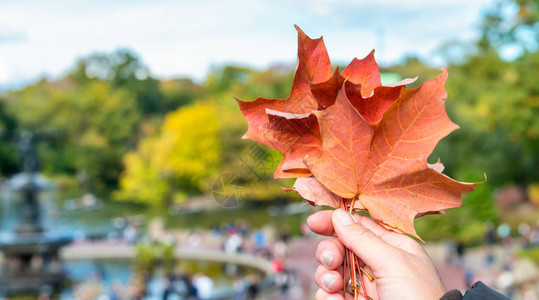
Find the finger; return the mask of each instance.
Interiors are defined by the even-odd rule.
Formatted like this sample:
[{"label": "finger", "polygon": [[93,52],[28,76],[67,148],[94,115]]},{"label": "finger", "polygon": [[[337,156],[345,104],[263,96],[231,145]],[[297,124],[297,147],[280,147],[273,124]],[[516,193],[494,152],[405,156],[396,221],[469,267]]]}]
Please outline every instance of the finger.
[{"label": "finger", "polygon": [[354,218],[363,226],[367,228],[377,235],[389,234],[392,235],[392,234],[399,235],[399,234],[393,231],[391,231],[382,226],[379,222],[369,217],[362,215],[358,214],[354,214]]},{"label": "finger", "polygon": [[328,239],[320,242],[317,248],[316,253],[316,257],[319,262],[324,266],[329,269],[335,270],[343,264],[345,253],[344,247],[338,239],[334,238],[332,239]]},{"label": "finger", "polygon": [[306,222],[310,229],[315,233],[327,236],[334,236],[334,231],[333,226],[331,220],[331,216],[334,211],[328,210],[320,211],[313,214],[307,218]]},{"label": "finger", "polygon": [[322,289],[320,289],[316,292],[315,297],[315,299],[318,300],[344,300],[343,296],[341,294],[337,293],[329,293]]},{"label": "finger", "polygon": [[376,235],[386,242],[394,247],[404,250],[411,253],[416,253],[422,250],[422,247],[416,241],[411,238],[407,236],[385,228],[381,224],[369,217],[357,214],[355,214],[354,217],[358,222],[360,224],[371,231]]},{"label": "finger", "polygon": [[390,267],[393,262],[402,258],[403,253],[399,250],[386,242],[372,231],[365,227],[360,223],[346,211],[342,209],[336,209],[332,216],[332,221],[336,234],[345,247],[353,251],[363,262],[371,267],[375,273],[381,268],[385,268]]},{"label": "finger", "polygon": [[[411,238],[407,236],[387,229],[371,218],[358,214],[353,215],[359,223],[380,237],[394,247],[401,249],[414,254],[420,253],[424,250],[418,243]],[[335,236],[335,232],[332,223],[330,222],[333,211],[329,210],[324,211],[319,211],[308,217],[307,224],[312,231],[319,234],[329,236]]]},{"label": "finger", "polygon": [[315,273],[314,279],[316,284],[321,288],[330,293],[335,293],[343,289],[343,276],[342,272],[337,271],[328,269],[323,266],[319,266]]}]

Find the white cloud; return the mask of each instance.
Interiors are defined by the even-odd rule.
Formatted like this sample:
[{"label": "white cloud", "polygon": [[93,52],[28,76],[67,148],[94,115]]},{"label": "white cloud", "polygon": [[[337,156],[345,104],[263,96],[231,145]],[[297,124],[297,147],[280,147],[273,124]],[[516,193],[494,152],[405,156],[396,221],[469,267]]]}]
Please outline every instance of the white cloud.
[{"label": "white cloud", "polygon": [[396,0],[363,1],[341,0],[336,1],[316,0],[309,2],[294,0],[259,0],[139,1],[103,1],[65,0],[45,1],[32,0],[23,2],[17,1],[0,2],[0,28],[14,28],[26,38],[16,43],[0,43],[0,57],[9,72],[0,70],[0,84],[35,77],[44,73],[57,76],[71,66],[77,57],[96,51],[111,51],[119,47],[131,48],[139,54],[156,75],[169,77],[181,74],[203,78],[211,65],[236,62],[264,68],[273,62],[294,62],[296,50],[296,34],[292,24],[299,24],[305,32],[313,37],[323,36],[333,62],[347,62],[355,56],[363,56],[377,47],[377,60],[384,62],[396,61],[404,54],[413,52],[428,56],[442,41],[458,38],[471,39],[474,35],[473,24],[477,22],[481,9],[494,0],[440,0],[434,5],[431,0],[400,1]]},{"label": "white cloud", "polygon": [[0,57],[0,82],[7,81],[11,76],[11,72],[10,67],[6,61]]}]

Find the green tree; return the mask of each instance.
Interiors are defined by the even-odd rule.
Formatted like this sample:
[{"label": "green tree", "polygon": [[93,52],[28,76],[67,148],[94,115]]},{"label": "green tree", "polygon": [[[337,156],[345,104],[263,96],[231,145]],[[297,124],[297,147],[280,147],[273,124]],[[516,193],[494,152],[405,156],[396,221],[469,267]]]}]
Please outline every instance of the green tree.
[{"label": "green tree", "polygon": [[[432,156],[440,156],[446,163],[448,174],[465,173],[472,165],[487,172],[490,184],[495,187],[513,183],[525,185],[539,180],[539,172],[537,168],[539,161],[539,122],[536,117],[539,112],[539,88],[535,81],[539,76],[539,53],[531,41],[536,43],[539,31],[539,0],[500,0],[485,15],[481,26],[482,35],[476,44],[479,51],[462,59],[462,63],[450,66],[447,87],[449,98],[447,102],[448,113],[462,128],[443,140]],[[521,49],[520,55],[512,57],[510,61],[505,60],[503,53],[506,47],[516,47]],[[460,152],[454,156],[452,149]]]},{"label": "green tree", "polygon": [[45,173],[54,174],[77,174],[90,187],[103,187],[109,185],[114,185],[121,170],[121,158],[126,153],[136,136],[136,126],[140,120],[140,116],[134,96],[128,91],[124,89],[114,89],[109,82],[93,81],[83,85],[79,85],[71,79],[67,78],[56,82],[50,82],[43,80],[33,85],[7,95],[5,101],[6,109],[18,120],[19,130],[29,130],[46,136],[41,145],[40,152]]},{"label": "green tree", "polygon": [[[494,52],[470,57],[465,64],[450,67],[450,75],[447,85],[449,97],[447,104],[449,114],[462,128],[443,140],[434,155],[438,155],[446,162],[450,173],[461,172],[473,166],[484,170],[493,186],[501,186],[511,183],[527,184],[539,180],[539,173],[537,169],[539,148],[539,122],[536,117],[539,113],[539,89],[533,80],[539,76],[539,52],[529,53],[512,62],[504,61]],[[451,148],[458,149],[459,155],[454,155]]]},{"label": "green tree", "polygon": [[[478,191],[465,196],[463,208],[449,210],[448,215],[450,222],[442,221],[447,217],[428,217],[417,221],[419,227],[418,231],[426,230],[428,239],[429,228],[437,228],[437,234],[429,238],[455,237],[464,241],[474,242],[483,235],[484,228],[482,223],[486,221],[496,221],[498,215],[493,205],[493,190],[511,184],[526,186],[539,181],[539,122],[536,117],[539,113],[539,88],[536,82],[539,77],[539,53],[537,49],[537,39],[539,31],[539,2],[535,0],[506,0],[499,2],[488,12],[483,21],[481,38],[476,43],[478,51],[463,58],[461,63],[450,66],[447,87],[449,98],[446,104],[450,115],[454,121],[462,127],[442,141],[435,150],[431,158],[433,160],[440,156],[447,167],[445,172],[460,180],[469,181],[479,181],[477,173],[486,172],[489,181],[477,187]],[[508,48],[517,49],[515,56],[507,57],[504,53]]]},{"label": "green tree", "polygon": [[151,72],[143,63],[138,56],[129,50],[124,49],[120,49],[111,53],[96,53],[80,59],[76,63],[74,68],[69,75],[76,83],[83,85],[88,82],[97,81],[105,81],[109,82],[113,88],[125,88],[135,95],[138,107],[144,116],[156,114],[161,114],[165,112],[161,91],[159,87],[159,81],[155,78],[151,76]]},{"label": "green tree", "polygon": [[5,100],[0,97],[0,157],[2,158],[0,161],[0,177],[3,175],[9,175],[14,173],[17,171],[19,163],[18,164],[17,150],[15,146],[15,132],[17,124],[15,118],[6,111],[5,104]]},{"label": "green tree", "polygon": [[511,47],[522,54],[525,52],[537,52],[539,36],[539,0],[499,0],[495,5],[488,10],[483,20],[481,27],[481,37],[477,43],[480,50],[484,53],[493,51],[498,52],[502,51],[508,47]]},{"label": "green tree", "polygon": [[163,104],[165,111],[172,111],[177,109],[182,106],[191,104],[197,100],[205,97],[207,93],[205,87],[200,85],[196,83],[192,80],[188,78],[180,78],[178,79],[164,80],[159,83],[160,90],[162,94],[163,98]]},{"label": "green tree", "polygon": [[[285,98],[289,95],[294,74],[293,70],[290,68],[276,66],[264,71],[259,71],[245,67],[231,66],[226,66],[212,70],[205,81],[205,85],[213,97],[223,95],[228,96],[221,98],[227,102],[237,105],[229,100],[231,95],[235,96],[242,99],[254,99],[262,95],[273,98]],[[225,102],[220,104],[228,105]]]}]

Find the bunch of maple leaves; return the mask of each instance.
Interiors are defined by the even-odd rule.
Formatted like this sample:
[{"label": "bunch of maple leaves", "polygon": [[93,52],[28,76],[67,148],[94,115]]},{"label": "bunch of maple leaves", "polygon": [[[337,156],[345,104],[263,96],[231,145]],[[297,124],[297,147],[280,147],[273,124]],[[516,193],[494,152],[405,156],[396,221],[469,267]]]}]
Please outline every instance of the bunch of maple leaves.
[{"label": "bunch of maple leaves", "polygon": [[247,119],[249,127],[243,138],[249,138],[274,148],[283,154],[283,159],[274,172],[274,178],[298,178],[292,188],[312,204],[344,208],[350,211],[360,210],[368,212],[370,216],[388,229],[418,237],[413,225],[414,218],[433,213],[443,213],[446,208],[461,206],[461,194],[473,191],[477,183],[465,183],[456,181],[442,174],[443,166],[440,162],[428,164],[427,159],[439,141],[458,127],[450,121],[446,113],[444,100],[447,96],[444,86],[447,76],[445,68],[436,78],[427,81],[417,88],[407,89],[405,85],[414,82],[417,78],[404,80],[388,86],[382,85],[378,66],[374,58],[374,50],[364,59],[354,59],[341,73],[338,68],[333,73],[328,54],[322,39],[311,39],[296,26],[298,33],[298,64],[290,95],[287,99],[273,99],[259,98],[250,102],[238,101],[241,110]]}]

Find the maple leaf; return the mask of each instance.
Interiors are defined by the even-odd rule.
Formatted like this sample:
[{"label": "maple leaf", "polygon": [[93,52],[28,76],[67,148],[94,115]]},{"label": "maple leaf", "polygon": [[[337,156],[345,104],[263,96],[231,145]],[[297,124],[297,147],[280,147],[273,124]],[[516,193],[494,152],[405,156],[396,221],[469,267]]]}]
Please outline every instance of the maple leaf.
[{"label": "maple leaf", "polygon": [[[315,177],[311,176],[306,178],[299,178],[296,180],[292,189],[282,189],[288,191],[296,191],[298,194],[312,205],[314,206],[315,204],[333,207],[341,207],[342,199],[322,185]],[[366,210],[358,203],[355,208],[359,210]]]},{"label": "maple leaf", "polygon": [[[396,100],[403,85],[412,81],[403,81],[401,85],[394,87],[382,87],[377,63],[374,59],[374,50],[366,57],[360,60],[356,58],[339,74],[339,68],[332,75],[330,61],[322,38],[316,39],[311,39],[296,26],[298,33],[298,65],[290,96],[285,99],[268,99],[260,97],[251,102],[245,102],[237,99],[242,113],[246,116],[249,127],[247,132],[242,138],[249,138],[274,148],[283,154],[283,160],[278,166],[274,174],[274,178],[293,178],[310,176],[310,172],[303,162],[305,155],[315,156],[319,151],[320,142],[316,141],[318,126],[311,121],[299,121],[305,114],[309,114],[316,109],[320,110],[332,105],[345,80],[349,80],[349,88],[350,98],[360,111],[364,111],[367,119],[373,122],[377,122],[392,102]],[[368,98],[358,95],[359,91],[370,94]],[[316,139],[302,137],[303,133],[307,133]],[[371,110],[375,105],[378,110]],[[385,105],[377,105],[378,101]]]},{"label": "maple leaf", "polygon": [[417,78],[408,78],[388,86],[382,86],[378,65],[375,60],[373,49],[366,57],[360,60],[356,58],[344,69],[341,75],[346,81],[345,86],[346,94],[351,103],[368,123],[375,125],[379,123],[383,115],[395,100],[399,98],[401,89],[407,84],[413,83]]},{"label": "maple leaf", "polygon": [[414,218],[425,213],[440,212],[447,208],[461,206],[461,193],[472,192],[477,183],[461,183],[450,178],[440,172],[441,164],[429,165],[426,160],[440,139],[459,127],[447,117],[444,100],[447,96],[444,86],[447,76],[447,71],[443,69],[442,73],[434,79],[426,82],[416,89],[402,90],[400,96],[385,112],[380,122],[375,125],[368,123],[352,104],[346,94],[346,87],[342,88],[333,105],[324,110],[315,112],[320,128],[322,143],[322,154],[318,157],[306,157],[306,163],[314,177],[326,188],[341,197],[358,200],[360,207],[366,209],[372,217],[389,227],[418,237],[413,225]]},{"label": "maple leaf", "polygon": [[[401,91],[404,87],[404,85],[389,86],[380,86],[375,88],[369,97],[363,97],[361,90],[364,88],[359,84],[354,84],[353,82],[347,81],[345,84],[346,95],[351,103],[358,112],[369,124],[374,125],[378,124],[382,119],[383,116],[386,111],[400,96]],[[406,83],[415,81],[415,79],[410,79]],[[398,84],[405,83],[404,81]]]},{"label": "maple leaf", "polygon": [[374,93],[374,89],[382,85],[378,65],[375,60],[374,55],[375,50],[372,50],[365,58],[360,60],[355,57],[350,64],[344,69],[341,75],[347,80],[361,86],[361,94],[365,97],[370,97]]},{"label": "maple leaf", "polygon": [[310,172],[304,164],[304,159],[306,155],[317,156],[321,155],[321,140],[318,123],[314,114],[293,114],[280,112],[267,109],[267,113],[269,122],[264,125],[266,134],[265,138],[275,149],[283,153],[283,159],[276,169],[274,176],[276,178],[288,178],[305,177],[310,176]]},{"label": "maple leaf", "polygon": [[[434,164],[428,164],[427,160],[438,141],[459,127],[451,122],[446,113],[444,100],[447,96],[444,86],[448,73],[443,67],[440,75],[417,88],[409,90],[404,87],[418,78],[406,79],[390,86],[382,86],[379,70],[374,57],[374,50],[363,59],[355,58],[340,74],[338,69],[332,74],[328,55],[322,39],[311,40],[296,26],[298,33],[298,66],[290,96],[284,100],[259,98],[252,102],[244,102],[236,99],[249,124],[249,129],[243,138],[250,138],[272,147],[283,153],[283,159],[275,171],[274,178],[298,177],[292,189],[282,189],[288,191],[294,190],[311,204],[339,207],[352,211],[357,209],[366,211],[386,228],[418,237],[413,225],[414,219],[425,214],[444,213],[445,209],[461,205],[461,194],[473,191],[477,183],[465,183],[456,181],[442,174],[443,166],[439,160]],[[352,282],[362,282],[363,271],[359,266],[359,258],[346,249],[345,269],[349,269],[349,277]],[[369,299],[367,291],[362,283],[364,299]],[[361,293],[356,289],[354,293],[354,300]]]},{"label": "maple leaf", "polygon": [[[392,86],[381,86],[380,76],[367,76],[373,69],[379,70],[372,54],[374,51],[362,60],[354,59],[340,75],[338,67],[332,77],[323,82],[310,84],[311,94],[318,104],[318,111],[333,105],[339,91],[345,82],[344,75],[361,84],[356,84],[350,81],[346,82],[347,95],[352,103],[369,123],[376,124],[381,120],[383,114],[398,97],[403,86],[416,80],[414,79],[406,79]],[[311,176],[310,172],[303,162],[306,155],[314,157],[321,152],[321,142],[318,125],[313,115],[305,114],[294,114],[267,109],[268,123],[262,124],[265,139],[268,145],[283,153],[283,160],[276,169],[274,178],[293,178]],[[367,84],[374,89],[367,91],[372,96],[365,98],[360,94],[363,88],[362,84]],[[364,74],[366,76],[348,76],[350,70]]]},{"label": "maple leaf", "polygon": [[267,129],[266,125],[269,121],[266,110],[278,111],[296,114],[310,113],[319,106],[310,91],[310,84],[328,80],[333,75],[328,54],[322,39],[311,39],[300,29],[296,26],[298,33],[298,64],[290,95],[287,99],[269,99],[260,97],[253,101],[247,102],[236,99],[242,112],[247,119],[249,127],[247,132],[242,138],[246,139],[248,138],[260,142],[274,148],[274,144],[266,139]]},{"label": "maple leaf", "polygon": [[[347,81],[348,81],[361,86],[361,95],[366,98],[371,97],[374,93],[375,89],[382,86],[378,63],[375,61],[374,54],[375,50],[372,50],[365,58],[361,59],[354,58],[350,64],[346,67],[340,75]],[[403,86],[415,82],[418,77],[413,78],[407,78],[393,84],[386,86],[389,87],[394,87]]]},{"label": "maple leaf", "polygon": [[375,125],[380,121],[384,113],[399,96],[402,88],[406,85],[415,82],[416,78],[408,78],[388,86],[382,86],[378,65],[374,58],[374,50],[363,59],[354,58],[350,64],[338,75],[338,69],[328,81],[315,84],[311,84],[311,91],[313,95],[318,103],[318,110],[322,110],[332,105],[335,101],[337,95],[345,82],[346,85],[346,94],[350,101],[362,116],[371,124]]}]

